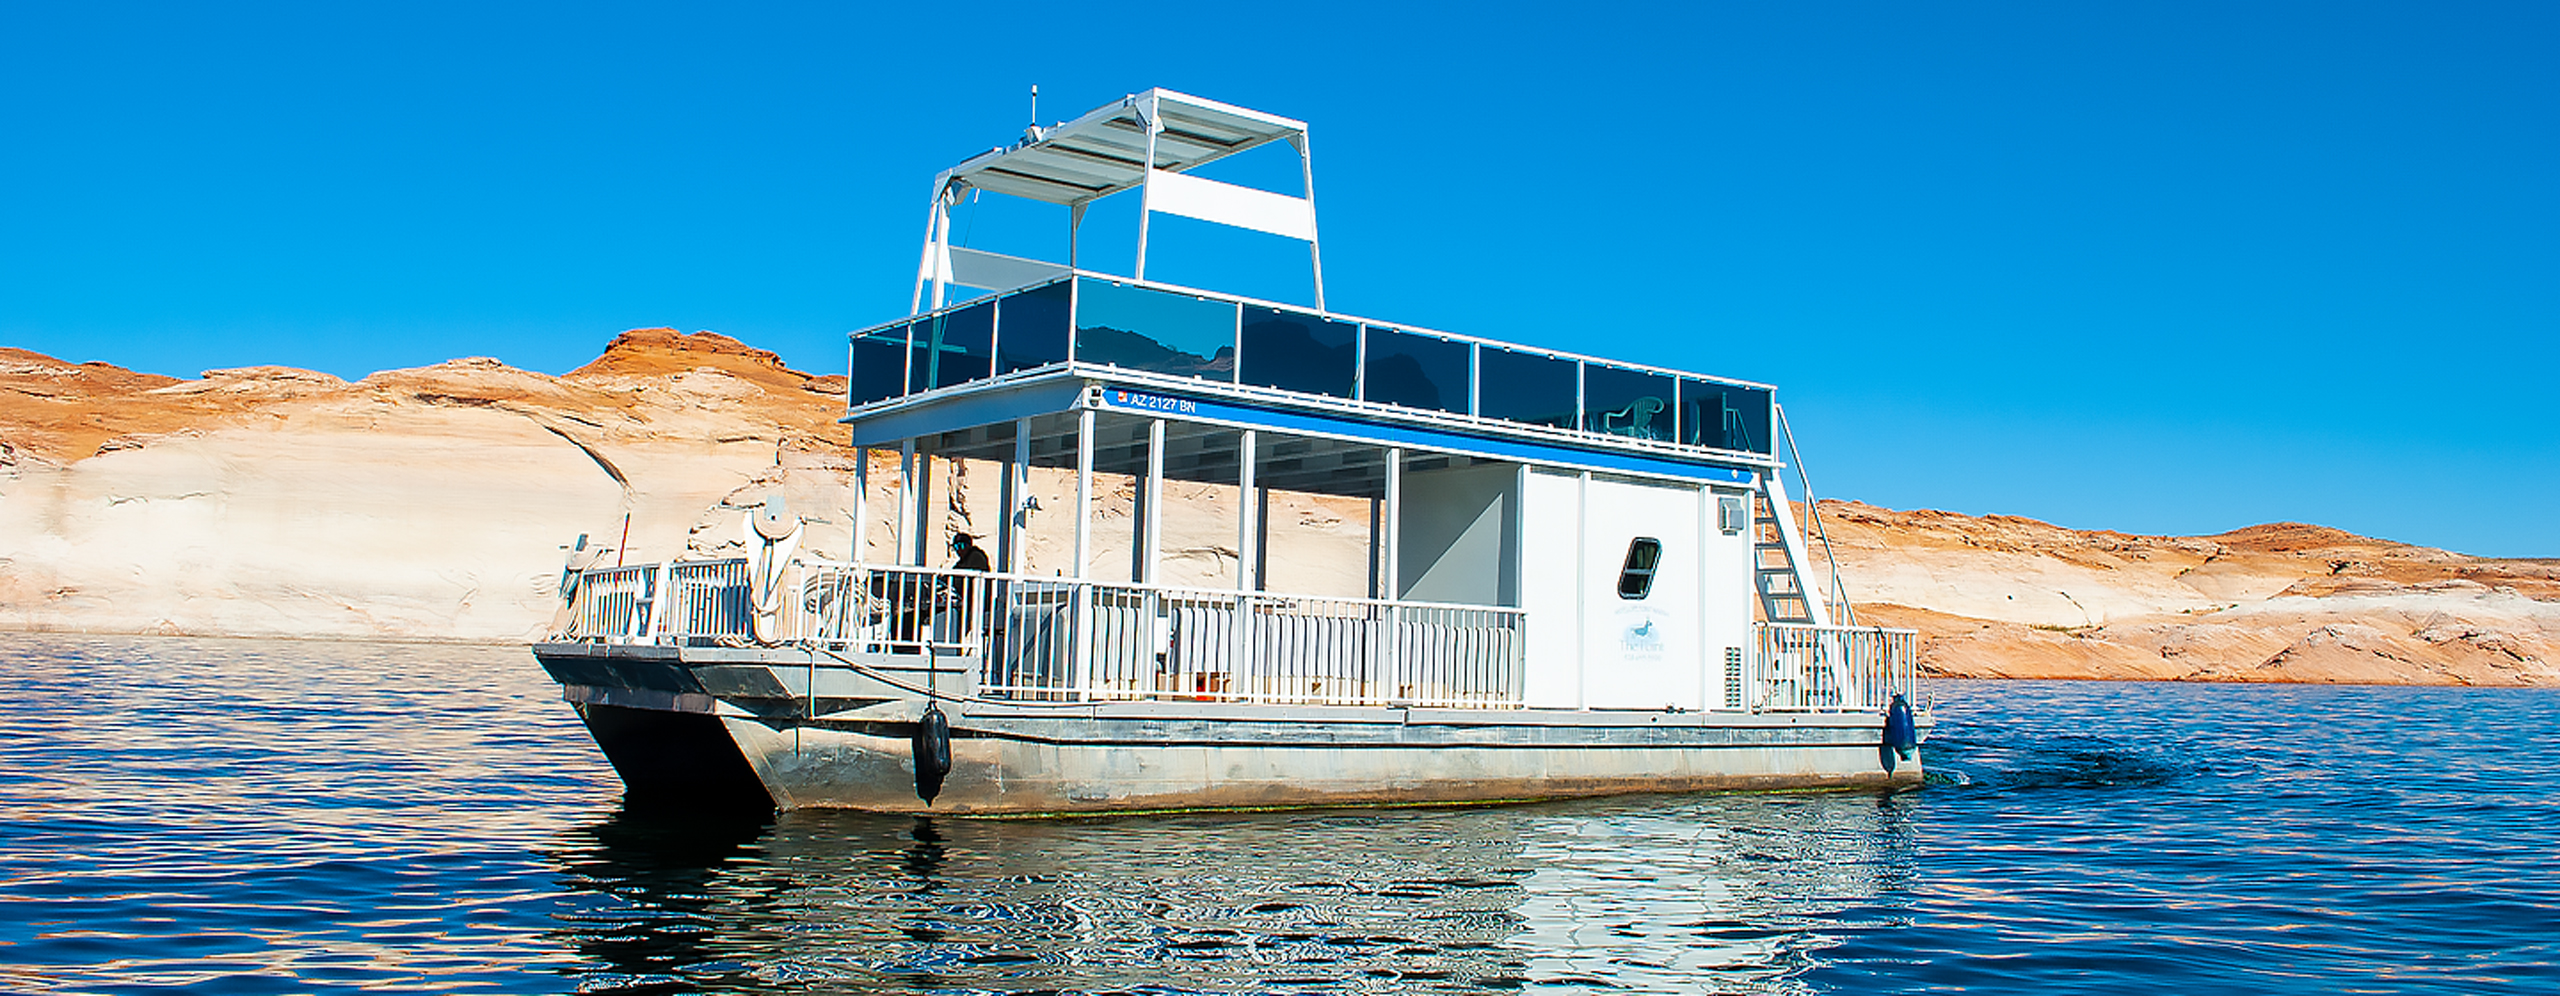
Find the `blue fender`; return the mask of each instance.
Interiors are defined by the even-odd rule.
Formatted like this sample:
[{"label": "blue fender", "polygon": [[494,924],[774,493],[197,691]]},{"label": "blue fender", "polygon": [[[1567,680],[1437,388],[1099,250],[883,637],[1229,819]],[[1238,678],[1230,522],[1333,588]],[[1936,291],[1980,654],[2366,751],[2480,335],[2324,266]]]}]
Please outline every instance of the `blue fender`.
[{"label": "blue fender", "polygon": [[1917,726],[1911,709],[1904,695],[1896,694],[1889,703],[1883,725],[1883,744],[1902,760],[1910,760],[1918,744]]}]

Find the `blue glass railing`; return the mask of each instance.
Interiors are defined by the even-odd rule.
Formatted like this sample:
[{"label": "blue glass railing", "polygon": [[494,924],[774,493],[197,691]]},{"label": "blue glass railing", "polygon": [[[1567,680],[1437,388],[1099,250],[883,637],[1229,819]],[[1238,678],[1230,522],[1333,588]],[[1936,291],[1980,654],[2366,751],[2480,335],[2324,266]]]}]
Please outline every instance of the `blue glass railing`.
[{"label": "blue glass railing", "polygon": [[1309,310],[1079,273],[852,334],[850,373],[852,407],[1014,373],[1077,362],[1445,414],[1698,447],[1773,455],[1771,391],[1765,387],[1313,312]]}]

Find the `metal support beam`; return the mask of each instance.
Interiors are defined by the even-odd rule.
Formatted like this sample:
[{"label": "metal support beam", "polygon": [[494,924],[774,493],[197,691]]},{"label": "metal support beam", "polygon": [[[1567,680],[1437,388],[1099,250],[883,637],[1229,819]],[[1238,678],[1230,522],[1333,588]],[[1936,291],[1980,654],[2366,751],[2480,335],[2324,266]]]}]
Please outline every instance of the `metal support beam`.
[{"label": "metal support beam", "polygon": [[928,213],[924,243],[917,273],[917,281],[911,301],[911,315],[921,313],[928,282],[937,265],[937,234],[941,229],[944,193],[949,181],[948,173],[935,178]]},{"label": "metal support beam", "polygon": [[912,543],[915,514],[916,452],[913,438],[900,441],[900,474],[896,516],[893,526],[893,563],[906,565],[908,550]]},{"label": "metal support beam", "polygon": [[1077,267],[1080,241],[1080,227],[1087,208],[1087,203],[1079,202],[1069,206],[1070,220],[1068,254],[1068,266],[1071,271]]},{"label": "metal support beam", "polygon": [[1006,469],[1003,493],[1004,511],[1000,522],[998,570],[1020,574],[1025,568],[1028,513],[1024,506],[1029,493],[1029,468],[1031,440],[1031,421],[1028,417],[1015,420],[1014,453]]},{"label": "metal support beam", "polygon": [[854,507],[852,511],[850,550],[847,559],[853,563],[863,563],[868,549],[868,504],[870,495],[869,476],[869,447],[856,447],[854,474]]},{"label": "metal support beam", "polygon": [[[1073,578],[1086,579],[1090,541],[1094,435],[1097,414],[1089,407],[1078,411]],[[1072,651],[1079,697],[1090,700],[1093,693],[1092,655],[1094,606],[1090,586],[1077,585],[1074,592],[1072,608],[1074,621]]]},{"label": "metal support beam", "polygon": [[934,271],[931,289],[931,308],[937,311],[945,304],[948,274],[943,264],[948,258],[951,197],[948,188],[936,194],[934,228],[928,250]]},{"label": "metal support beam", "polygon": [[1401,600],[1402,594],[1400,567],[1400,555],[1403,452],[1402,448],[1387,448],[1386,456],[1382,534],[1384,574],[1384,591],[1380,597],[1391,600]]},{"label": "metal support beam", "polygon": [[917,461],[913,555],[915,567],[937,567],[938,552],[935,548],[940,517],[934,513],[932,481],[936,459],[930,454],[918,454]]},{"label": "metal support beam", "polygon": [[1074,514],[1074,564],[1070,577],[1085,578],[1090,547],[1094,444],[1096,413],[1089,408],[1078,411],[1076,470],[1076,490]]},{"label": "metal support beam", "polygon": [[1319,237],[1316,228],[1315,197],[1313,187],[1311,153],[1308,135],[1303,131],[1289,140],[1301,158],[1305,198],[1308,206],[1309,244],[1313,277],[1315,309],[1321,313],[1326,310]]},{"label": "metal support beam", "polygon": [[1152,419],[1149,425],[1146,482],[1142,497],[1144,530],[1143,551],[1139,581],[1145,584],[1161,584],[1161,542],[1163,511],[1162,494],[1163,490],[1166,422],[1162,419]]},{"label": "metal support beam", "polygon": [[1143,109],[1145,133],[1145,159],[1141,166],[1142,176],[1140,187],[1141,202],[1134,278],[1145,280],[1150,219],[1153,212],[1153,185],[1144,178],[1151,175],[1156,167],[1158,137],[1162,129],[1160,114],[1160,102],[1151,96]]},{"label": "metal support beam", "polygon": [[1256,431],[1248,429],[1238,433],[1238,492],[1239,510],[1236,578],[1238,591],[1258,591],[1260,543],[1259,529],[1261,496],[1257,490],[1256,473]]}]

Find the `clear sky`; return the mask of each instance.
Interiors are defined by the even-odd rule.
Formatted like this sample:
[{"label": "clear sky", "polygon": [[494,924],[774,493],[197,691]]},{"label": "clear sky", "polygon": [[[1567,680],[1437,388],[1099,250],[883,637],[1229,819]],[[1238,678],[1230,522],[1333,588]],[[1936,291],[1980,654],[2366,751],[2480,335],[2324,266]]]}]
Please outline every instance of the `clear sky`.
[{"label": "clear sky", "polygon": [[[271,362],[349,375],[476,354],[555,374],[585,363],[619,329],[657,325],[726,332],[817,372],[841,371],[844,331],[905,313],[932,173],[1019,133],[1033,82],[1050,121],[1159,85],[1310,121],[1331,306],[1354,314],[1778,383],[1823,495],[2148,533],[2203,533],[2286,519],[2493,556],[2560,556],[2560,5],[2549,3],[1902,3],[1074,5],[10,4],[0,7],[0,344],[171,374]],[[1149,275],[1304,300],[1304,252],[1179,224],[1162,228]],[[1061,222],[987,203],[960,222],[983,248],[1047,248]],[[1088,262],[1125,268],[1126,213],[1096,216]]]}]

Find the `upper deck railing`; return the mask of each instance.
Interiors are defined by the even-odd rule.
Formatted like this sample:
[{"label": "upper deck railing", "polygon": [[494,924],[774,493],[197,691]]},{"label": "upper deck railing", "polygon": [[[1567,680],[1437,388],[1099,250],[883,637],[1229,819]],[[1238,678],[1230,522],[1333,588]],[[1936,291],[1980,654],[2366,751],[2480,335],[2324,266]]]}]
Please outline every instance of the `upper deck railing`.
[{"label": "upper deck railing", "polygon": [[1229,295],[1080,271],[852,334],[849,407],[855,410],[958,385],[1078,363],[1373,405],[1419,413],[1773,458],[1773,391],[1765,386],[1368,320]]}]

